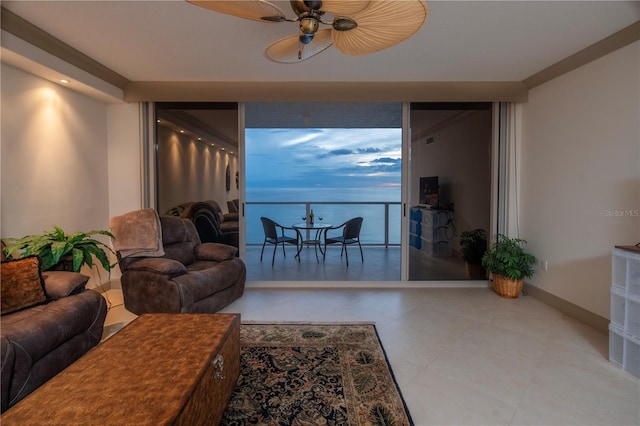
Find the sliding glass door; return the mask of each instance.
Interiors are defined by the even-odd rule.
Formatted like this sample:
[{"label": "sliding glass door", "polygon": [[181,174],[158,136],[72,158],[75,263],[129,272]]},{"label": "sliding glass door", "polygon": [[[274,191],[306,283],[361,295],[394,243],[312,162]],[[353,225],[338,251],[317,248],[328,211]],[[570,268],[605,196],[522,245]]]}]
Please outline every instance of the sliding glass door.
[{"label": "sliding glass door", "polygon": [[[475,279],[464,265],[462,237],[465,233],[490,230],[492,194],[492,141],[495,119],[490,103],[382,103],[253,102],[245,104],[225,103],[155,103],[155,203],[160,215],[191,201],[215,200],[226,214],[229,202],[240,198],[240,254],[247,261],[249,281],[418,281]],[[289,228],[308,221],[313,210],[315,224],[338,226],[353,217],[364,217],[360,238],[365,260],[361,261],[358,246],[349,246],[350,262],[348,268],[340,247],[329,248],[313,243],[273,255],[273,246],[266,249],[270,261],[260,261],[265,236],[260,217],[268,217]],[[325,234],[304,227],[287,231],[309,243],[322,240]]]}]

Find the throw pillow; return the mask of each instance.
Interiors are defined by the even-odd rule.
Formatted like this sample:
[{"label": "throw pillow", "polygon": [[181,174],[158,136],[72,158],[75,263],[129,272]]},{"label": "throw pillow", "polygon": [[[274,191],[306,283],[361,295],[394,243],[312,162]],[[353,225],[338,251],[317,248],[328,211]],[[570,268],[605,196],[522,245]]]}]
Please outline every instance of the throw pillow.
[{"label": "throw pillow", "polygon": [[80,273],[64,271],[53,271],[49,270],[42,273],[44,280],[46,293],[49,298],[56,300],[81,291],[84,289],[89,277]]},{"label": "throw pillow", "polygon": [[44,287],[44,282],[40,270],[40,259],[36,256],[30,256],[22,259],[4,261],[1,265],[0,277],[1,313],[2,315],[47,302],[48,300]]},{"label": "throw pillow", "polygon": [[218,243],[203,243],[195,247],[196,258],[200,260],[209,260],[221,262],[236,257],[238,250],[236,247],[224,244]]}]

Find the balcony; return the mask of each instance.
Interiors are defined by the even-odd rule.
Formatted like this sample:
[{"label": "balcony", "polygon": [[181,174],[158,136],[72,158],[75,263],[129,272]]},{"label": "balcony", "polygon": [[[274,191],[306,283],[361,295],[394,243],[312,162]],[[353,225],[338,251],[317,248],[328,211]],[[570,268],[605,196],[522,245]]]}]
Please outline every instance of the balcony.
[{"label": "balcony", "polygon": [[[285,287],[293,282],[326,281],[379,281],[398,282],[401,278],[401,202],[246,202],[246,249],[247,281],[252,282],[280,281]],[[296,250],[294,246],[286,246],[286,258],[279,247],[272,267],[273,245],[266,245],[262,263],[260,257],[264,236],[260,216],[269,217],[285,227],[304,221],[313,208],[316,223],[326,223],[336,226],[353,217],[360,216],[364,218],[361,235],[365,262],[361,262],[358,246],[349,246],[350,260],[347,268],[345,258],[340,255],[340,245],[328,246],[326,257],[319,253],[319,261],[316,260],[314,247],[306,246],[301,251],[300,262],[295,257]],[[414,280],[462,280],[467,279],[461,259],[427,256],[410,246],[409,252],[409,279]],[[304,239],[311,239],[313,234],[302,235]]]},{"label": "balcony", "polygon": [[401,202],[377,202],[246,202],[246,245],[262,245],[264,238],[260,217],[267,217],[284,226],[290,226],[294,224],[304,222],[313,209],[316,223],[326,223],[337,226],[351,218],[360,216],[364,218],[361,234],[361,241],[364,246],[401,246]]}]

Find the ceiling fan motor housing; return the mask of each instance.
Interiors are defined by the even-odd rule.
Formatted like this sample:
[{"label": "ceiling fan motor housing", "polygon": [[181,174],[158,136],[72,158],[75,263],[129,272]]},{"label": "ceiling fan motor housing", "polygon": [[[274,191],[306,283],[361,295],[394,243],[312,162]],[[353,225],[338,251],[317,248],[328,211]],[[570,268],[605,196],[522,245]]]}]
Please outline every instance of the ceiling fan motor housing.
[{"label": "ceiling fan motor housing", "polygon": [[308,35],[312,35],[316,33],[318,29],[319,25],[318,19],[312,16],[308,16],[300,19],[300,29],[303,34]]}]

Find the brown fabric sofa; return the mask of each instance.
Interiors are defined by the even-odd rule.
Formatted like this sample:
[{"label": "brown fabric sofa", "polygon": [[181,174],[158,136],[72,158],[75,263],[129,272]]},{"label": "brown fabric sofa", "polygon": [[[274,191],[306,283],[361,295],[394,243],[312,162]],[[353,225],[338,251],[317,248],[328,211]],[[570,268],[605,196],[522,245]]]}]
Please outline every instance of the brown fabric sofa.
[{"label": "brown fabric sofa", "polygon": [[214,313],[243,295],[246,277],[245,263],[237,257],[237,247],[216,243],[202,243],[193,223],[188,219],[171,216],[160,216],[164,254],[160,257],[122,257],[118,251],[119,262],[122,273],[121,281],[126,309],[136,314],[160,312],[175,313]]},{"label": "brown fabric sofa", "polygon": [[89,350],[100,342],[107,310],[105,299],[98,293],[84,287],[89,277],[74,272],[52,271],[43,271],[42,275],[48,302],[2,315],[0,340],[1,354],[1,407],[3,412],[15,404],[78,359]]}]

